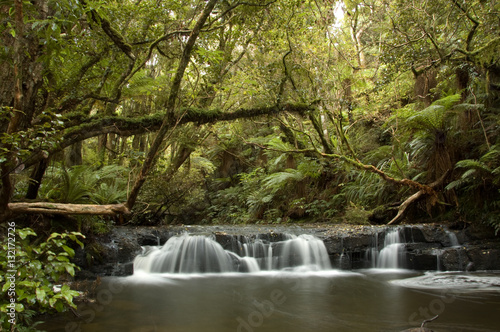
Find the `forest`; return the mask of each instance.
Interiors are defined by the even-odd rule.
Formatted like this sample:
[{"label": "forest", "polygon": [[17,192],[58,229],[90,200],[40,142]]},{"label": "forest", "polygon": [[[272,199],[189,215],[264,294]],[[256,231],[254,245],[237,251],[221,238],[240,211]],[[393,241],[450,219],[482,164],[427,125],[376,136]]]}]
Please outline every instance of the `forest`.
[{"label": "forest", "polygon": [[499,3],[490,0],[423,2],[392,0],[156,1],[3,0],[1,9],[1,129],[0,154],[1,176],[0,213],[4,221],[21,216],[67,216],[80,231],[101,232],[115,224],[276,223],[315,222],[391,224],[434,220],[485,223],[500,228],[500,155],[499,134],[500,50]]},{"label": "forest", "polygon": [[[64,275],[74,276],[76,267],[71,261],[77,246],[92,245],[88,238],[108,232],[116,225],[259,224],[324,223],[335,224],[389,224],[429,222],[487,225],[498,231],[500,227],[500,3],[494,0],[409,1],[405,0],[57,0],[0,0],[0,217],[3,239],[16,238],[16,256],[2,257],[0,280],[7,281],[6,270],[16,268],[18,322],[29,326],[34,315],[74,307],[73,297],[79,295],[65,284],[58,293],[52,286]],[[5,295],[15,283],[4,282],[1,309],[5,314],[12,299]],[[4,240],[1,249],[9,253],[11,243]]]}]

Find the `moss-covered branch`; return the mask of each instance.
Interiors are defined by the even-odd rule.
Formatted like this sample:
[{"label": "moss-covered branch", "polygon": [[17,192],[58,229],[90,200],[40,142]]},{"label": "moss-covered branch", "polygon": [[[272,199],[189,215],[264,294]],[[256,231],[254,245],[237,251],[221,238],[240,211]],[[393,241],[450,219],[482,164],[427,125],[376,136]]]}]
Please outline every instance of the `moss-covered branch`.
[{"label": "moss-covered branch", "polygon": [[[142,134],[159,130],[165,115],[163,112],[158,114],[145,116],[135,118],[115,116],[85,118],[79,114],[75,114],[67,119],[67,128],[60,141],[57,147],[50,151],[49,154],[59,151],[78,142],[101,135],[113,133],[122,136],[129,136]],[[273,106],[259,107],[248,109],[241,109],[231,112],[225,112],[221,110],[204,110],[192,108],[182,110],[180,117],[172,120],[169,127],[174,127],[177,122],[181,125],[189,123],[194,123],[198,125],[249,118],[279,114],[286,111],[291,113],[304,114],[309,111],[314,110],[312,106],[304,105],[300,104],[296,105],[287,104],[280,108]],[[46,153],[37,152],[24,162],[26,167],[32,166],[42,159]]]}]

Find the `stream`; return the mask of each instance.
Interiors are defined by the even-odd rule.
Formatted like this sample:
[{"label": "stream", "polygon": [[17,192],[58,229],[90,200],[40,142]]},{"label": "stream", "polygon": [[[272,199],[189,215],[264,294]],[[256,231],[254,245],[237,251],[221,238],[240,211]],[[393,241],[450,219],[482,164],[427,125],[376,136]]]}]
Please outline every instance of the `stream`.
[{"label": "stream", "polygon": [[170,238],[164,246],[145,246],[143,252],[134,259],[134,275],[123,277],[103,277],[96,292],[95,301],[80,305],[77,312],[79,317],[68,315],[57,317],[41,327],[47,331],[142,331],[188,332],[193,331],[223,332],[318,331],[401,331],[405,329],[419,327],[423,320],[439,317],[425,326],[437,332],[478,331],[500,331],[500,272],[491,271],[479,272],[424,272],[404,269],[400,266],[402,246],[396,232],[388,232],[382,248],[372,253],[374,268],[347,270],[332,268],[322,241],[310,235],[290,235],[271,241],[254,238],[242,238],[231,245],[232,250],[224,249],[213,237],[184,234]]}]

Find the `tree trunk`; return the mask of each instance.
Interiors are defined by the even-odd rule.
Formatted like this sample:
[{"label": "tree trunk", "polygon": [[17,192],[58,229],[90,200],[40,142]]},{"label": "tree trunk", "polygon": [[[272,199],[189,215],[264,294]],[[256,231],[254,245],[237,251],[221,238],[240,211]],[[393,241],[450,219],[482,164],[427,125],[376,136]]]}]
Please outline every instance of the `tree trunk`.
[{"label": "tree trunk", "polygon": [[191,33],[186,44],[171,87],[169,96],[166,107],[168,111],[163,120],[162,124],[152,145],[144,162],[141,170],[131,191],[126,204],[129,209],[132,209],[137,199],[139,193],[143,185],[150,170],[153,166],[156,160],[159,149],[167,133],[171,129],[170,126],[175,115],[175,110],[177,98],[180,88],[181,82],[190,59],[192,50],[202,28],[216,4],[218,0],[210,0],[207,4]]},{"label": "tree trunk", "polygon": [[38,193],[43,177],[48,166],[48,158],[45,158],[40,161],[34,168],[30,176],[30,179],[28,189],[25,198],[28,199],[36,199],[38,195]]},{"label": "tree trunk", "polygon": [[[24,39],[23,4],[22,0],[14,0],[15,29],[14,54],[14,114],[9,123],[7,128],[6,135],[13,135],[18,129],[23,111],[23,91],[22,87],[23,77],[23,73]],[[14,189],[10,178],[10,174],[16,166],[17,162],[17,157],[13,154],[11,143],[6,146],[2,146],[9,152],[5,161],[1,165],[1,177],[2,185],[0,193],[0,219],[9,218],[10,214],[8,203],[9,203]]]},{"label": "tree trunk", "polygon": [[71,167],[69,166],[82,165],[83,163],[82,150],[83,146],[82,141],[79,141],[69,147],[66,151],[66,166]]}]

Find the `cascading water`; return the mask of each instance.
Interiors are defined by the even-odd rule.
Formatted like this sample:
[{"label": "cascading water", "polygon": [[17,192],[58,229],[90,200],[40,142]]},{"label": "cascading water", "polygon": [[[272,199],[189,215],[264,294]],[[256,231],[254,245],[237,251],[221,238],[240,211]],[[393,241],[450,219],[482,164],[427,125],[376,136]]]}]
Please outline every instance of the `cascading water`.
[{"label": "cascading water", "polygon": [[457,237],[455,233],[452,232],[447,229],[444,230],[448,237],[450,242],[450,247],[456,248],[461,246],[460,245],[460,244]]},{"label": "cascading water", "polygon": [[264,270],[286,270],[290,269],[311,270],[324,270],[331,269],[328,253],[323,242],[312,235],[286,236],[283,241],[271,242],[260,239],[253,239],[245,237],[234,246],[235,252],[226,250],[212,238],[206,236],[185,234],[170,238],[163,247],[147,247],[143,254],[136,257],[134,263],[134,270],[152,273],[183,273],[258,272]]},{"label": "cascading water", "polygon": [[136,257],[134,261],[134,269],[141,270],[152,273],[189,273],[212,272],[228,272],[234,270],[234,263],[230,254],[226,251],[216,242],[204,236],[192,236],[184,235],[179,237],[173,237],[168,240],[163,247],[148,247],[142,255]]},{"label": "cascading water", "polygon": [[395,229],[390,231],[385,235],[384,246],[378,254],[376,258],[376,267],[379,268],[395,269],[401,267],[402,253],[402,249],[403,243],[401,242],[399,229]]},{"label": "cascading water", "polygon": [[313,270],[322,270],[331,268],[329,257],[327,251],[323,242],[311,235],[304,234],[286,241],[278,243],[278,251],[280,259],[277,260],[277,269],[283,269],[296,267],[300,267]]}]

